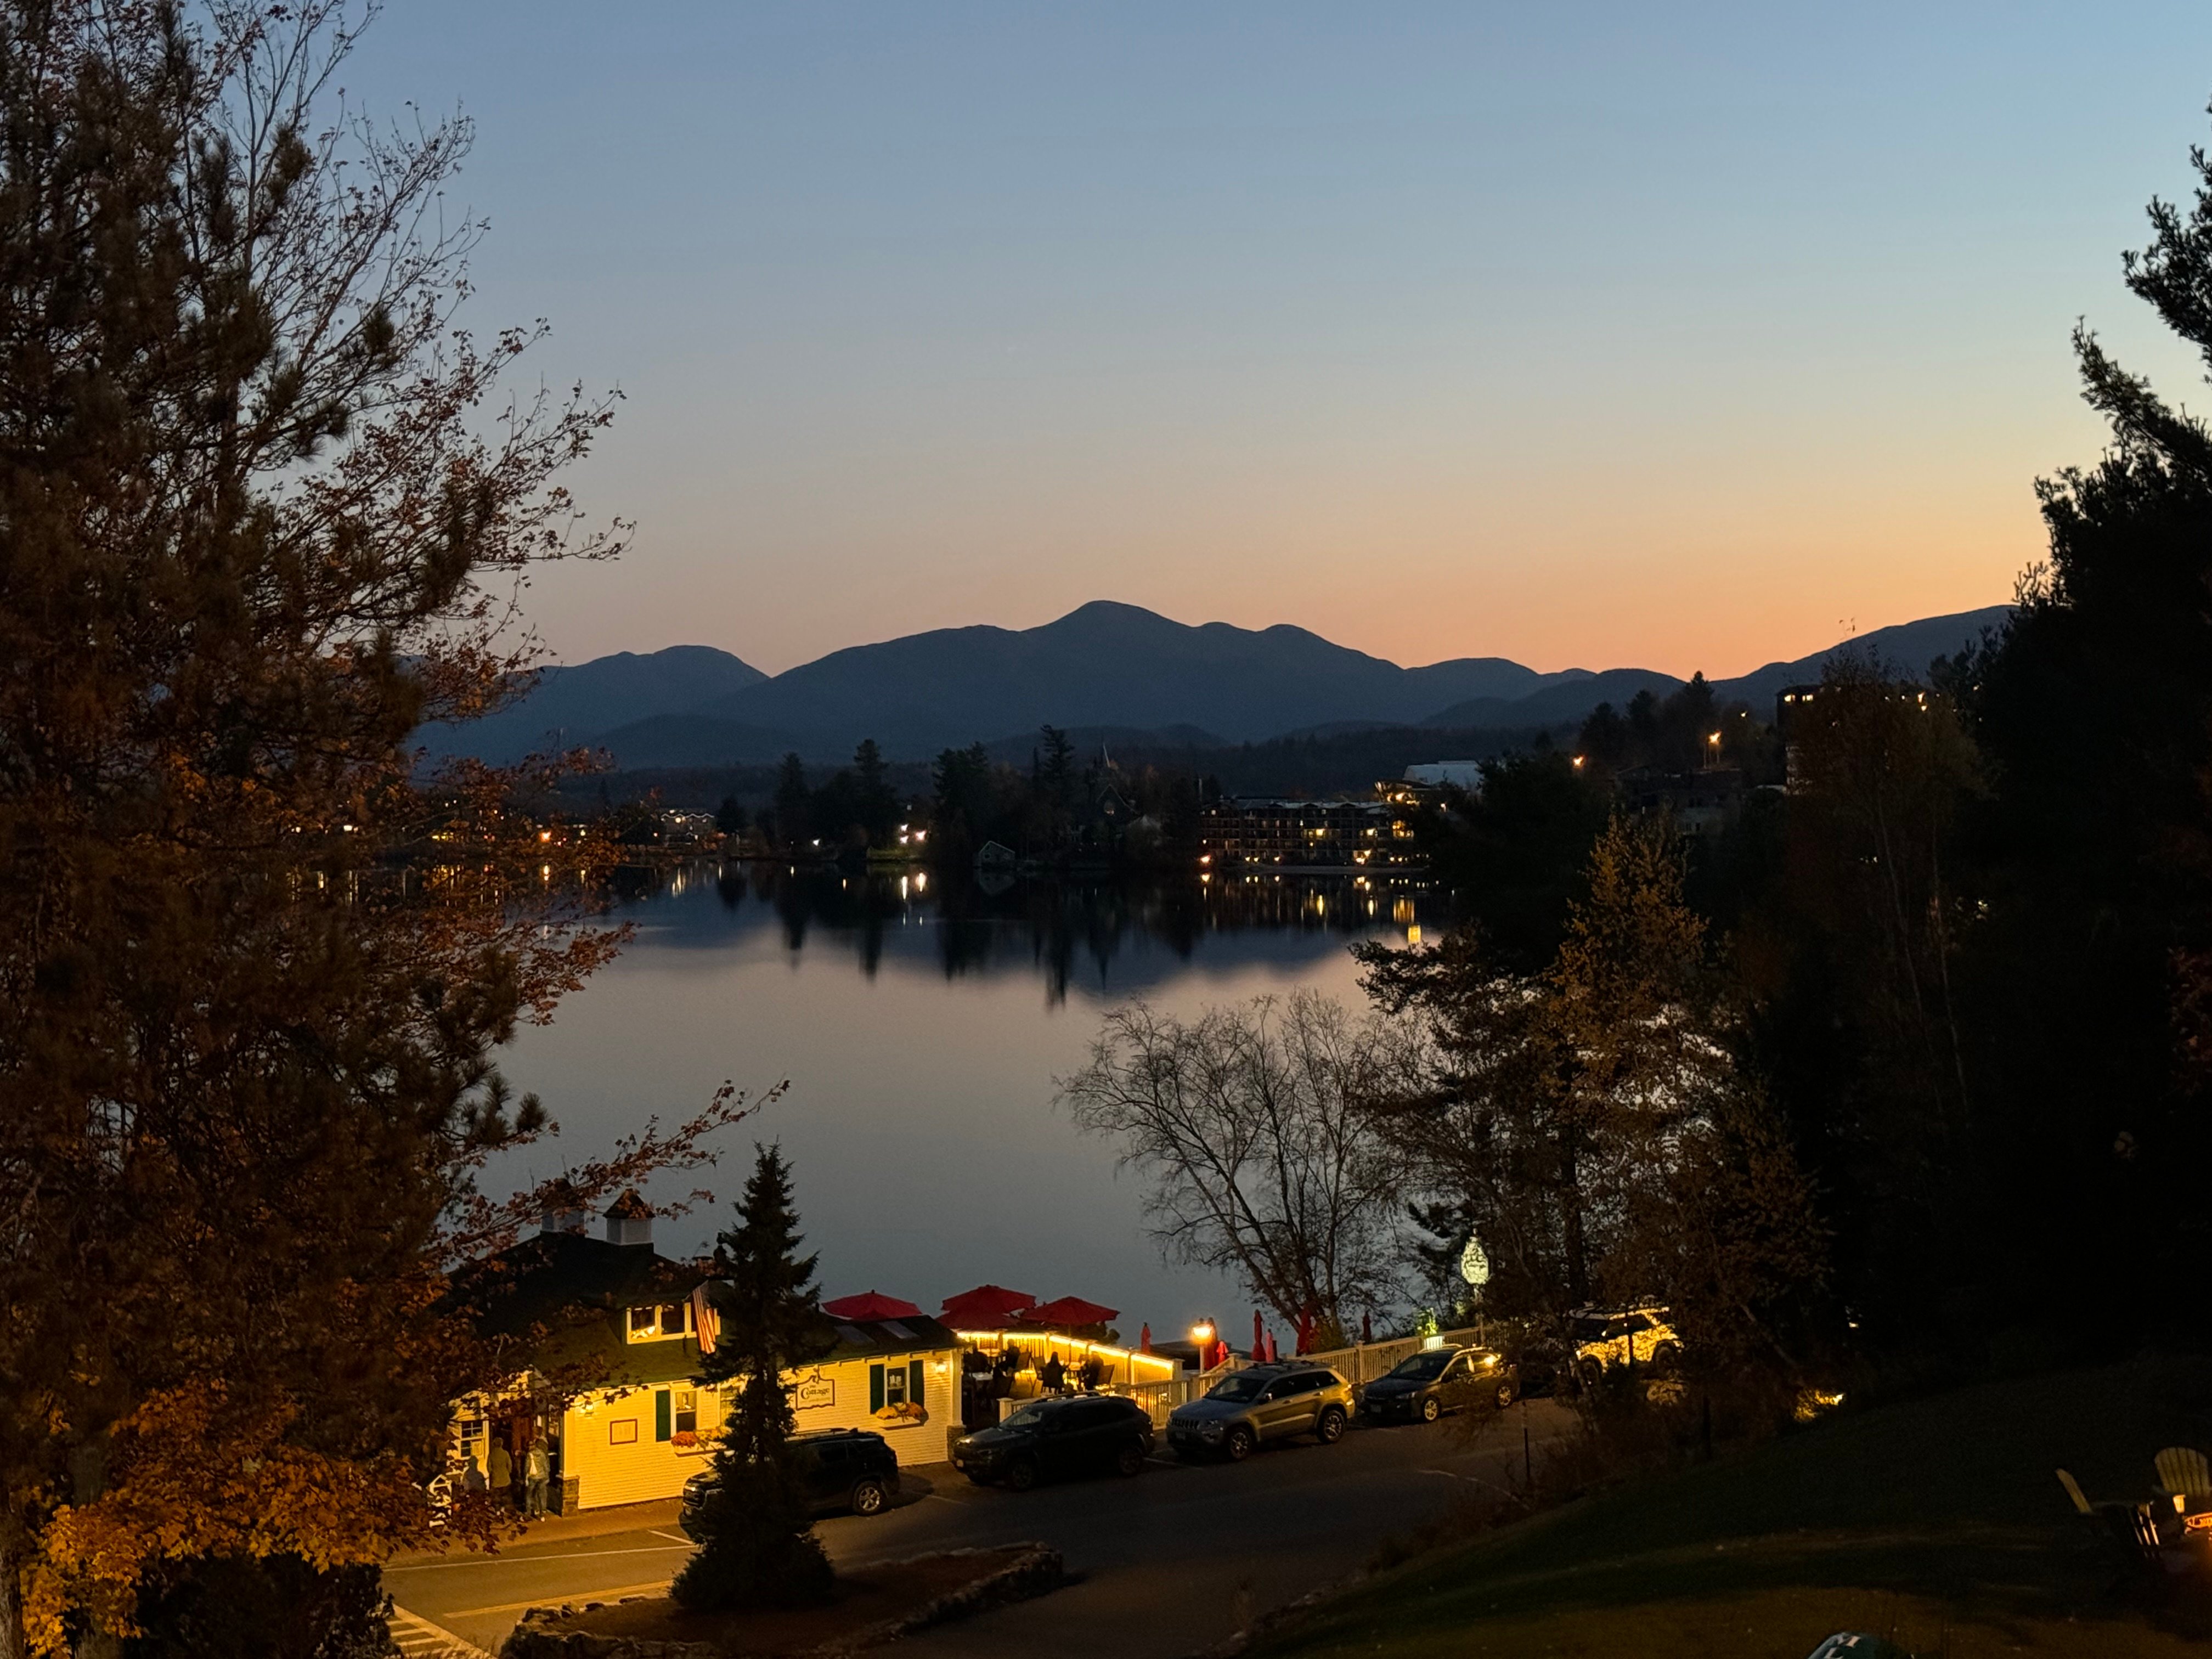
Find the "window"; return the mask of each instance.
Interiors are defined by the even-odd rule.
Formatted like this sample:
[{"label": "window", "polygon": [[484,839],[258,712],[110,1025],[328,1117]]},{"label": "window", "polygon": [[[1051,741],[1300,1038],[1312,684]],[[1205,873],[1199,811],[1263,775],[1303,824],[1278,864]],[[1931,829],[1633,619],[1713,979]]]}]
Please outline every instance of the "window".
[{"label": "window", "polygon": [[628,1310],[628,1340],[632,1342],[680,1338],[690,1333],[690,1304],[686,1303],[633,1307]]},{"label": "window", "polygon": [[611,1419],[609,1425],[611,1444],[618,1445],[635,1443],[638,1439],[638,1420],[635,1419]]},{"label": "window", "polygon": [[903,1365],[896,1362],[870,1365],[870,1410],[875,1413],[894,1409],[913,1422],[927,1420],[924,1407],[924,1363],[917,1359]]},{"label": "window", "polygon": [[696,1434],[697,1430],[697,1393],[694,1390],[678,1390],[674,1392],[673,1410],[673,1425],[675,1432]]}]

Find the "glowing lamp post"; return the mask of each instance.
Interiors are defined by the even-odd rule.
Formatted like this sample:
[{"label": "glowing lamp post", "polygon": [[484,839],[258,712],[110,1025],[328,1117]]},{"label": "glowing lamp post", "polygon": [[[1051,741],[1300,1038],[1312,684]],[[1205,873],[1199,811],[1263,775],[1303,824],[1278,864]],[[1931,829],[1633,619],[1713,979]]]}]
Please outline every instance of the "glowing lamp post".
[{"label": "glowing lamp post", "polygon": [[1190,1335],[1198,1350],[1198,1370],[1201,1376],[1206,1368],[1206,1359],[1217,1333],[1214,1322],[1210,1319],[1202,1319],[1192,1326]]}]

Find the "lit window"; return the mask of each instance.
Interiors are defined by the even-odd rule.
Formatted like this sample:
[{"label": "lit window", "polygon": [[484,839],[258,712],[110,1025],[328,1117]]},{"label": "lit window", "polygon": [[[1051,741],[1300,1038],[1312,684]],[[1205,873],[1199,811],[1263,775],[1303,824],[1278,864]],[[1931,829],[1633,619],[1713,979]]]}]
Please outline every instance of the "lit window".
[{"label": "lit window", "polygon": [[678,1434],[696,1434],[697,1430],[697,1394],[696,1390],[676,1390],[673,1398],[673,1429]]},{"label": "lit window", "polygon": [[628,1311],[628,1340],[632,1342],[680,1338],[688,1334],[690,1309],[688,1302],[653,1306],[632,1307]]}]

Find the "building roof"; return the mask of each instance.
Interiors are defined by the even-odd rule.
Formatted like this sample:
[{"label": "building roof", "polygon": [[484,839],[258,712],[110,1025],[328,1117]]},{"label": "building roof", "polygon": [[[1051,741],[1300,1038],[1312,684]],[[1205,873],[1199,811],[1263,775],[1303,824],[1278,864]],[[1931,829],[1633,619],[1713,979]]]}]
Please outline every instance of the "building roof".
[{"label": "building roof", "polygon": [[574,1367],[622,1382],[667,1381],[696,1374],[700,1362],[696,1343],[690,1337],[629,1343],[622,1315],[629,1307],[681,1302],[706,1274],[701,1267],[672,1261],[647,1247],[614,1243],[576,1232],[542,1233],[476,1264],[463,1276],[457,1292],[476,1310],[479,1331],[526,1344],[527,1363],[542,1370]]},{"label": "building roof", "polygon": [[833,1322],[838,1340],[836,1347],[824,1362],[884,1358],[894,1355],[958,1348],[960,1340],[941,1322],[925,1315],[888,1321]]},{"label": "building roof", "polygon": [[604,1213],[608,1218],[626,1220],[651,1219],[654,1212],[633,1188],[625,1188]]},{"label": "building roof", "polygon": [[[519,1357],[541,1372],[567,1371],[590,1385],[622,1386],[687,1381],[699,1376],[703,1363],[695,1336],[629,1342],[623,1316],[627,1308],[683,1301],[710,1274],[705,1265],[678,1263],[645,1247],[612,1243],[577,1233],[538,1234],[473,1267],[459,1290],[477,1308],[480,1330],[525,1344]],[[895,1319],[830,1321],[836,1345],[822,1363],[891,1357],[957,1348],[959,1340],[939,1320],[919,1315]]]}]

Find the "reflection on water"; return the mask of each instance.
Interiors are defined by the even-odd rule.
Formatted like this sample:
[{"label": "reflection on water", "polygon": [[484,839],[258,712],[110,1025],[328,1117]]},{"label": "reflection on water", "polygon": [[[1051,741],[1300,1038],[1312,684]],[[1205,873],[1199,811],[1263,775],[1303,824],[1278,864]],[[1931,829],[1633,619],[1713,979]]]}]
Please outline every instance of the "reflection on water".
[{"label": "reflection on water", "polygon": [[[731,943],[731,934],[775,927],[787,951],[849,951],[870,978],[884,968],[933,966],[946,978],[1037,974],[1055,1004],[1073,988],[1122,994],[1170,976],[1209,943],[1282,963],[1332,953],[1355,939],[1389,931],[1418,939],[1430,891],[1417,878],[1232,876],[1218,879],[950,881],[919,868],[863,873],[753,861],[702,861],[662,868],[625,867],[616,875],[616,898],[663,945],[713,947]],[[702,888],[714,892],[720,915],[696,902]]]},{"label": "reflection on water", "polygon": [[[776,1139],[794,1164],[804,1225],[828,1295],[877,1289],[933,1307],[947,1294],[988,1281],[1048,1297],[1074,1293],[1121,1310],[1126,1329],[1182,1330],[1195,1315],[1227,1318],[1240,1305],[1237,1291],[1215,1272],[1164,1261],[1146,1224],[1140,1178],[1118,1167],[1118,1148],[1079,1133],[1054,1106],[1055,1082],[1083,1064],[1106,1007],[1139,995],[1170,1016],[1308,986],[1357,1003],[1358,972],[1346,947],[1363,937],[1406,940],[1436,901],[1414,883],[1341,877],[1129,882],[1014,881],[993,892],[909,871],[868,874],[711,860],[623,873],[615,914],[638,931],[617,959],[562,1005],[552,1024],[522,1030],[505,1064],[516,1087],[538,1091],[564,1129],[559,1139],[501,1156],[489,1178],[520,1187],[641,1127],[693,1112],[725,1078],[754,1089],[788,1078],[792,1089],[760,1118],[732,1133],[710,1184],[726,1200],[742,1182],[754,1139]],[[672,1255],[703,1250],[728,1213],[719,1203],[662,1219],[655,1242]],[[674,1171],[646,1191],[656,1205],[681,1204],[697,1176]]]}]

